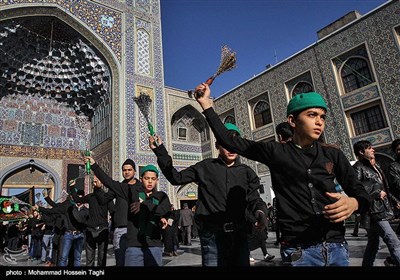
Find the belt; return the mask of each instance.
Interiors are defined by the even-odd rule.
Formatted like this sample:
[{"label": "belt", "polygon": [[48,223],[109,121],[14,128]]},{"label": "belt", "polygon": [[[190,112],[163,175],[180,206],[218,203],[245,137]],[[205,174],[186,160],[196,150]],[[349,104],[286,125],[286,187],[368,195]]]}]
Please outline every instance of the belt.
[{"label": "belt", "polygon": [[345,243],[345,241],[326,241],[328,240],[314,241],[296,242],[285,240],[281,240],[280,243],[282,247],[300,248],[304,248],[303,249],[315,246],[322,244],[337,243]]},{"label": "belt", "polygon": [[226,233],[231,233],[236,231],[242,228],[244,228],[244,225],[231,222],[225,222],[227,223],[215,224],[209,224],[205,223],[205,227],[208,228],[216,230],[225,232]]},{"label": "belt", "polygon": [[75,230],[66,230],[65,233],[73,233],[71,234],[76,235],[82,233],[81,231]]},{"label": "belt", "polygon": [[96,231],[101,229],[102,230],[106,229],[109,227],[107,226],[97,226],[93,227],[87,227],[88,230],[95,230]]}]

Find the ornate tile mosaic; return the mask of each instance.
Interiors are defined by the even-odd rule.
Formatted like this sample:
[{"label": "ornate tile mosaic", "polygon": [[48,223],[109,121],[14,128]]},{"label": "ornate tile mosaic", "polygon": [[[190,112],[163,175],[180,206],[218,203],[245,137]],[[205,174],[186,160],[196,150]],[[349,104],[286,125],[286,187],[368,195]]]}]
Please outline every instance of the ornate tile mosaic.
[{"label": "ornate tile mosaic", "polygon": [[[345,107],[359,104],[364,99],[381,98],[387,111],[391,129],[383,134],[376,137],[381,144],[392,140],[391,130],[396,138],[400,136],[400,121],[398,117],[400,79],[394,74],[400,63],[397,44],[393,35],[393,26],[400,25],[400,5],[398,1],[393,1],[380,9],[357,21],[338,32],[326,37],[302,52],[261,73],[244,84],[215,100],[217,112],[221,113],[231,108],[235,108],[238,126],[243,132],[244,137],[251,138],[250,119],[246,109],[248,101],[263,92],[268,92],[273,116],[276,124],[286,119],[285,113],[288,100],[288,89],[285,85],[286,81],[292,81],[294,77],[299,77],[304,73],[311,73],[314,89],[322,94],[327,102],[329,110],[325,134],[327,142],[339,145],[349,159],[353,159],[352,145],[343,112],[341,99]],[[341,96],[335,74],[332,67],[333,58],[343,58],[341,54],[355,55],[366,55],[366,51],[359,47],[362,43],[366,45],[377,80],[376,88],[369,88],[356,94],[347,96]],[[383,96],[377,95],[378,86]]]}]

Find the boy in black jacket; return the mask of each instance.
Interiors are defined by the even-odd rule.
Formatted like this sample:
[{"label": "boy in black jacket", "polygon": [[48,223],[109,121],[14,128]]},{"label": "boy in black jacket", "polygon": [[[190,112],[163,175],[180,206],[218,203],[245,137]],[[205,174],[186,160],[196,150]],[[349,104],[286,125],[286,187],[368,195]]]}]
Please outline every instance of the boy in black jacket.
[{"label": "boy in black jacket", "polygon": [[[357,177],[347,158],[339,149],[317,142],[325,128],[327,106],[321,95],[315,92],[297,94],[290,101],[287,107],[287,119],[293,130],[293,140],[287,143],[269,142],[257,142],[236,136],[232,136],[222,123],[219,117],[213,109],[210,97],[210,87],[203,82],[195,89],[204,93],[197,99],[216,138],[226,148],[250,159],[267,165],[271,172],[271,179],[275,194],[279,202],[277,210],[281,233],[281,252],[282,260],[293,266],[349,266],[348,246],[345,240],[345,232],[344,221],[355,211],[364,212],[369,208],[370,199]],[[348,196],[335,191],[335,177]]]}]

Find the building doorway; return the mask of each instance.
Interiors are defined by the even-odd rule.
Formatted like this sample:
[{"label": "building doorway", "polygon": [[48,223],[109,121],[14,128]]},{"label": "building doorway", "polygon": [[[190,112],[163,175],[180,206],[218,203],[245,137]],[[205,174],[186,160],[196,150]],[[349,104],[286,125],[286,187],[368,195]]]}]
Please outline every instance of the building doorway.
[{"label": "building doorway", "polygon": [[197,203],[197,199],[192,199],[190,200],[180,200],[180,205],[179,203],[180,208],[178,209],[183,209],[183,204],[186,203],[188,204],[189,209],[193,209],[191,208]]}]

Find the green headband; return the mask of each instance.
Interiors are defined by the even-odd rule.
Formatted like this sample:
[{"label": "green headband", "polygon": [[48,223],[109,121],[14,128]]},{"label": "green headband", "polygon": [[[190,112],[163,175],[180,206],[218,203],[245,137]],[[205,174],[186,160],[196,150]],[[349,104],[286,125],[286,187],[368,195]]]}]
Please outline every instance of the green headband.
[{"label": "green headband", "polygon": [[225,123],[225,126],[228,130],[237,132],[240,137],[241,133],[238,127],[235,125],[231,123]]},{"label": "green headband", "polygon": [[294,96],[290,101],[287,107],[287,116],[296,112],[302,111],[309,108],[323,108],[326,112],[327,110],[327,106],[324,100],[320,94],[316,92],[310,92],[306,93],[301,93]]},{"label": "green headband", "polygon": [[150,164],[146,166],[141,169],[141,177],[143,177],[143,174],[148,171],[151,171],[156,173],[158,177],[159,173],[159,172],[157,168],[157,167],[151,164]]}]

